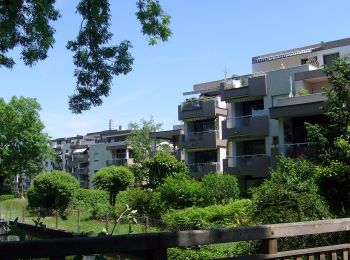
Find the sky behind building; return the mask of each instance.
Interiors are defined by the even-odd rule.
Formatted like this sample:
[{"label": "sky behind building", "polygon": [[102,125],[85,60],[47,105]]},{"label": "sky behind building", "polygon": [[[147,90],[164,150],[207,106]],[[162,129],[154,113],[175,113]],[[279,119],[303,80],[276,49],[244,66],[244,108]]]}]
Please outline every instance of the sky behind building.
[{"label": "sky behind building", "polygon": [[[54,23],[56,43],[49,53],[48,59],[31,68],[24,66],[21,60],[17,60],[17,64],[12,71],[0,67],[0,86],[1,96],[8,100],[14,95],[36,98],[42,106],[41,117],[46,126],[46,130],[51,137],[71,136],[108,129],[108,120],[113,118],[115,126],[122,125],[125,129],[130,121],[139,121],[141,117],[148,119],[152,114],[156,122],[163,122],[163,129],[167,129],[178,123],[177,107],[184,99],[183,92],[191,90],[194,84],[224,78],[225,67],[229,76],[233,74],[246,74],[251,72],[251,57],[267,53],[333,40],[350,37],[348,11],[350,7],[350,2],[345,0],[324,1],[314,0],[279,1],[275,0],[260,1],[256,0],[220,0],[216,1],[202,0],[161,0],[164,9],[172,18],[171,28],[174,33],[168,42],[149,47],[146,38],[140,33],[140,26],[135,16],[136,4],[134,0],[111,0],[113,42],[117,43],[126,39],[130,40],[134,46],[132,53],[135,59],[132,72],[125,76],[115,77],[110,97],[104,98],[104,104],[80,115],[72,114],[68,109],[68,96],[73,94],[75,86],[74,67],[72,60],[72,53],[65,48],[66,42],[76,37],[82,18],[74,12],[78,0],[57,0],[57,6],[62,15],[61,19]],[[17,50],[11,53],[15,58]]]}]

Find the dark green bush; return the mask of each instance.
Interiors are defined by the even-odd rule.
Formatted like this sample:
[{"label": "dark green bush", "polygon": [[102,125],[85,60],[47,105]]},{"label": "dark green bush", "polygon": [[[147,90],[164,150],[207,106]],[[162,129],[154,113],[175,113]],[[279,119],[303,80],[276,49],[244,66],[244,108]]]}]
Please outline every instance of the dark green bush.
[{"label": "dark green bush", "polygon": [[140,216],[147,216],[151,218],[159,219],[161,215],[166,209],[161,201],[159,192],[149,192],[144,190],[140,188],[134,188],[126,191],[122,191],[117,195],[118,207],[124,210],[126,203],[132,210],[137,210],[137,214]]},{"label": "dark green bush", "polygon": [[223,175],[215,173],[212,173],[205,176],[202,180],[202,184],[208,199],[208,203],[212,205],[213,204],[223,204],[227,203],[231,200],[239,199],[240,192],[236,176],[228,175]]},{"label": "dark green bush", "polygon": [[246,199],[232,201],[225,205],[215,205],[207,207],[202,208],[198,207],[193,207],[180,210],[175,210],[168,213],[162,216],[162,219],[167,228],[171,230],[189,230],[193,229],[214,228],[231,226],[237,226],[246,225],[250,223],[250,219],[251,201]]},{"label": "dark green bush", "polygon": [[90,218],[96,220],[105,220],[108,213],[108,215],[109,215],[111,211],[111,207],[109,203],[105,204],[106,203],[98,203],[94,205],[93,206],[90,211]]},{"label": "dark green bush", "polygon": [[38,175],[34,178],[32,187],[27,190],[28,203],[30,207],[38,207],[55,210],[58,210],[62,212],[68,207],[73,198],[75,191],[79,188],[79,184],[76,178],[75,178],[66,172],[56,171],[51,172],[44,172]]},{"label": "dark green bush", "polygon": [[70,208],[74,210],[74,209],[89,210],[93,208],[96,204],[107,204],[109,203],[108,196],[108,192],[102,190],[92,189],[86,189],[80,188],[75,191],[73,199],[70,204]]},{"label": "dark green bush", "polygon": [[0,202],[7,200],[14,199],[15,197],[15,195],[11,194],[3,194],[5,195],[0,195]]},{"label": "dark green bush", "polygon": [[165,178],[164,183],[156,190],[160,192],[162,200],[168,208],[175,209],[182,209],[187,207],[198,206],[204,206],[208,204],[207,199],[207,195],[205,190],[200,182],[194,179],[189,177],[186,173],[178,173],[171,176]]}]

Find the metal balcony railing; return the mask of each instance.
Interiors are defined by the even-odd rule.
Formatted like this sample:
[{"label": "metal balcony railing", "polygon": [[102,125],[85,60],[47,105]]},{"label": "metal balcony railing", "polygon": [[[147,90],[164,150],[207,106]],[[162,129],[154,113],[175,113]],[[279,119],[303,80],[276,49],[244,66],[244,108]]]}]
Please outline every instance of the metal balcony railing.
[{"label": "metal balcony railing", "polygon": [[298,143],[284,144],[280,144],[279,147],[279,153],[289,157],[295,158],[303,156],[309,156],[313,154],[314,153],[313,144],[312,142],[306,142],[302,143]]},{"label": "metal balcony railing", "polygon": [[197,139],[203,138],[205,136],[215,134],[218,139],[219,137],[219,131],[217,130],[208,130],[206,131],[192,132],[187,134],[186,136],[186,140]]},{"label": "metal balcony railing", "polygon": [[242,155],[227,157],[228,161],[228,166],[231,167],[245,167],[251,165],[253,160],[256,158],[265,158],[268,156],[265,154],[253,154],[251,155]]},{"label": "metal balcony railing", "polygon": [[189,111],[193,110],[200,109],[203,107],[203,103],[206,102],[211,102],[209,101],[215,102],[215,106],[218,107],[218,100],[215,98],[201,98],[197,99],[192,99],[185,101],[181,104],[181,111]]},{"label": "metal balcony railing", "polygon": [[262,111],[258,111],[254,114],[245,116],[232,117],[228,117],[227,120],[227,127],[230,128],[239,128],[245,126],[249,126],[250,124],[251,119],[254,118],[258,117],[267,116],[268,115],[268,111],[266,110],[260,110]]}]

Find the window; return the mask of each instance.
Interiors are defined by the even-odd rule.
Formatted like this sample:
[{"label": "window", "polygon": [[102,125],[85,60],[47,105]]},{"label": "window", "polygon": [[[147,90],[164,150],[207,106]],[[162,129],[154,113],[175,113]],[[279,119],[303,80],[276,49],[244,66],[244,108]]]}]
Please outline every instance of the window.
[{"label": "window", "polygon": [[245,141],[243,145],[244,145],[244,155],[251,155],[262,154],[266,154],[265,144],[265,140],[256,140],[252,141]]},{"label": "window", "polygon": [[308,63],[308,58],[302,58],[301,61],[301,65],[304,65]]},{"label": "window", "polygon": [[198,163],[206,163],[217,162],[217,152],[216,150],[214,151],[207,151],[195,152],[195,162]]},{"label": "window", "polygon": [[256,116],[264,114],[264,104],[263,100],[257,100],[255,101],[245,102],[242,104],[243,116]]},{"label": "window", "polygon": [[215,121],[213,120],[207,120],[203,121],[195,121],[194,124],[194,132],[204,132],[213,130],[214,132],[215,128]]},{"label": "window", "polygon": [[339,53],[335,53],[333,54],[324,55],[323,57],[324,65],[327,65],[332,66],[334,63],[339,57]]},{"label": "window", "polygon": [[99,161],[99,153],[94,153],[94,161]]}]

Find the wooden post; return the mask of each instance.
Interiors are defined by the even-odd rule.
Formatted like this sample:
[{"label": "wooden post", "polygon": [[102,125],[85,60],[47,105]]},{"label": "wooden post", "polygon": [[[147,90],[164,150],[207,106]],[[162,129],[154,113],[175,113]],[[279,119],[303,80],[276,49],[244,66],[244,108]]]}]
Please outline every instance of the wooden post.
[{"label": "wooden post", "polygon": [[80,233],[80,210],[78,210],[78,216],[77,214],[78,222],[78,231],[76,232]]},{"label": "wooden post", "polygon": [[263,252],[265,254],[276,254],[278,251],[277,243],[277,239],[265,239],[267,240],[262,240]]},{"label": "wooden post", "polygon": [[108,226],[109,217],[108,219],[108,214],[106,214],[105,219],[105,227],[107,234],[108,232],[108,228],[109,224]]},{"label": "wooden post", "polygon": [[9,220],[12,220],[12,205],[11,203],[10,207]]},{"label": "wooden post", "polygon": [[149,220],[148,216],[146,216],[145,221],[145,232],[148,233],[149,227]]},{"label": "wooden post", "polygon": [[25,223],[25,206],[23,206],[22,209],[22,223]]},{"label": "wooden post", "polygon": [[56,211],[55,220],[56,218],[55,225],[56,229],[58,229],[58,211]]}]

